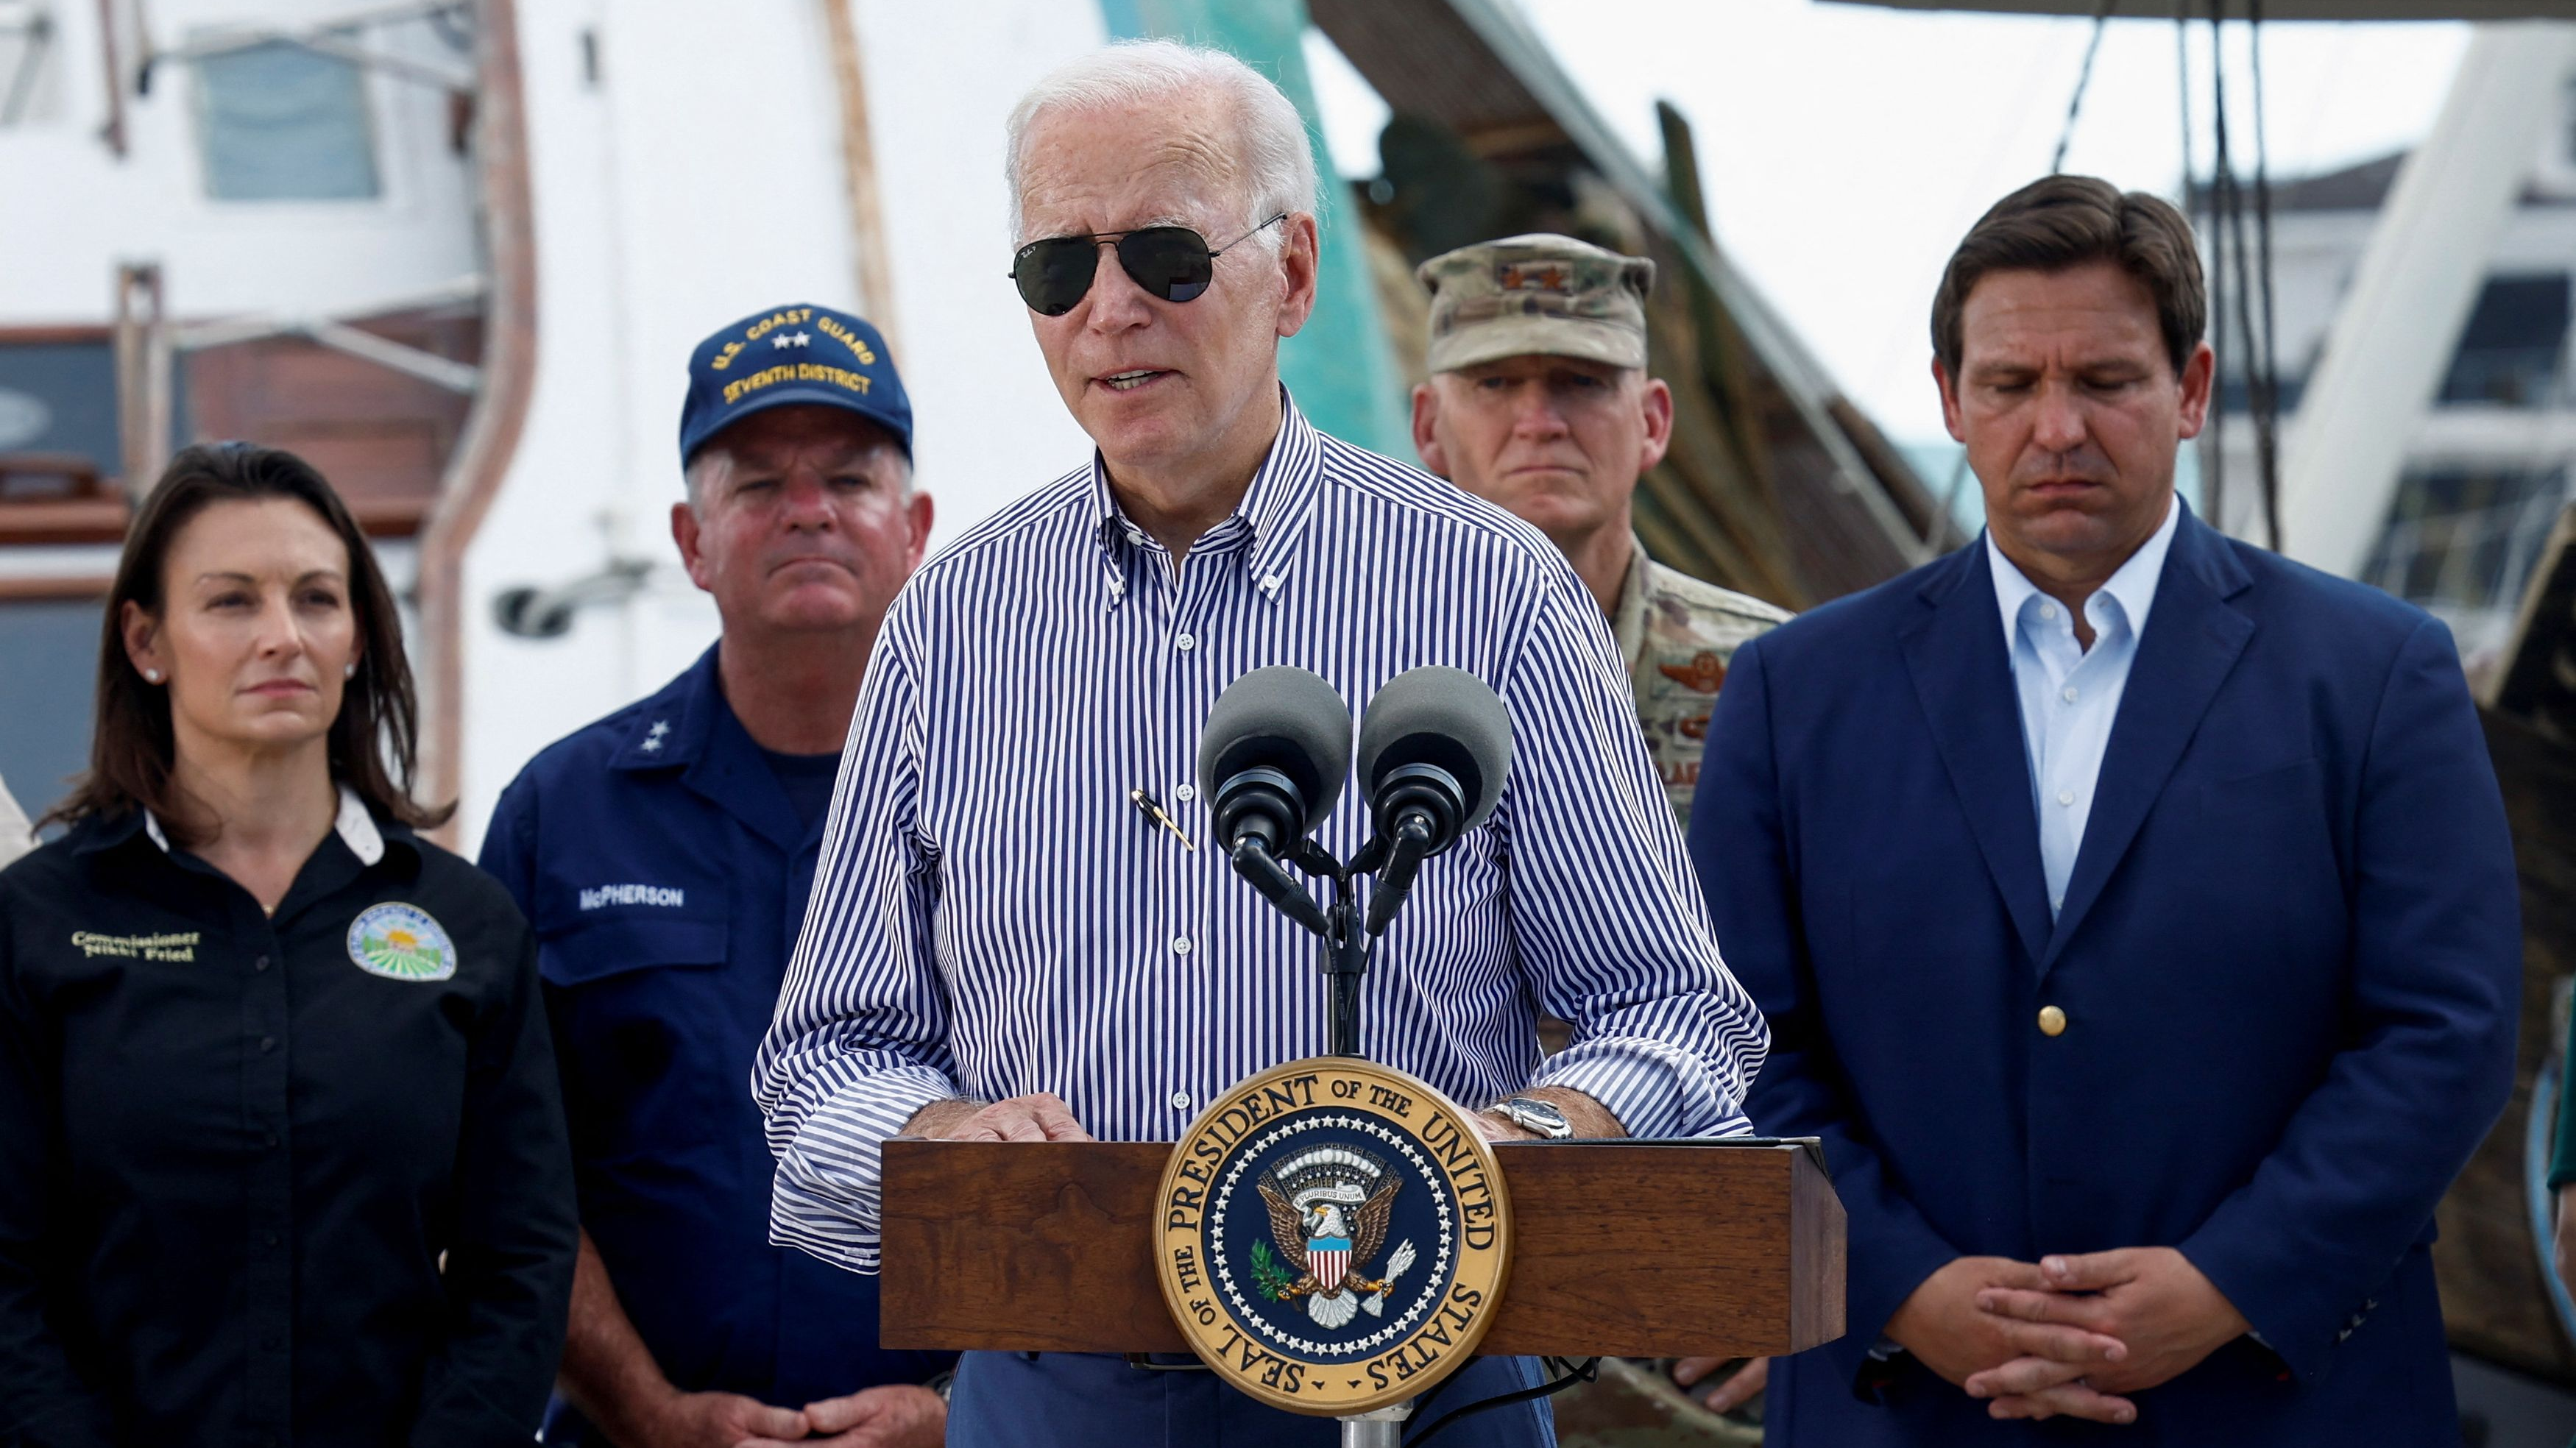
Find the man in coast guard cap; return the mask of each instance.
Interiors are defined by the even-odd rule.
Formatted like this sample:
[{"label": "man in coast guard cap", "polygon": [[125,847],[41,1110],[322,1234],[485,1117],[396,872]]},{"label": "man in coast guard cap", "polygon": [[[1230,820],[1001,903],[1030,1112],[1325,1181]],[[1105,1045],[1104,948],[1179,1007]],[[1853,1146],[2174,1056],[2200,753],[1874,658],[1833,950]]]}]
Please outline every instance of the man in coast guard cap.
[{"label": "man in coast guard cap", "polygon": [[692,353],[679,435],[687,498],[671,508],[672,535],[692,581],[713,595],[723,627],[718,643],[658,694],[584,728],[542,752],[501,797],[482,855],[534,922],[575,1147],[584,1233],[560,1388],[545,1442],[728,1448],[747,1439],[932,1446],[943,1438],[945,1357],[880,1350],[876,1282],[769,1243],[771,1162],[745,1084],[802,919],[841,748],[884,609],[924,554],[933,504],[911,484],[912,410],[881,336],[863,319],[801,303],[761,312],[717,331]]}]

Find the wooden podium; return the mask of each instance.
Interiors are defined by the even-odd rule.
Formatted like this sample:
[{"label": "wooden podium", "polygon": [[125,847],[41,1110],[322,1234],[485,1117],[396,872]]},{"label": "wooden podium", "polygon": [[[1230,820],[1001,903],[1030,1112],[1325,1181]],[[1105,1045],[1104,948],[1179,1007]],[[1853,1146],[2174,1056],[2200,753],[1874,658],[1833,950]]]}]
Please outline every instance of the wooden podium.
[{"label": "wooden podium", "polygon": [[[1511,1258],[1500,1310],[1478,1353],[1569,1357],[1787,1354],[1828,1341],[1844,1332],[1844,1215],[1812,1143],[1744,1140],[1513,1142],[1496,1144],[1513,1220]],[[1157,1188],[1173,1148],[1167,1143],[960,1143],[897,1137],[884,1144],[881,1339],[887,1348],[1174,1354],[1189,1350],[1155,1282],[1151,1236]]]}]

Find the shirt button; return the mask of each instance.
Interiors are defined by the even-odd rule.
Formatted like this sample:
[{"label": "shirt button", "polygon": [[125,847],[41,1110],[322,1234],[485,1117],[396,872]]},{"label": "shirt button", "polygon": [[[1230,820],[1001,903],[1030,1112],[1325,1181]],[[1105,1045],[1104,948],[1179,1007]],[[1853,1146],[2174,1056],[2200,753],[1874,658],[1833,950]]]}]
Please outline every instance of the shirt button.
[{"label": "shirt button", "polygon": [[1176,1110],[1188,1110],[1191,1104],[1191,1098],[1188,1092],[1176,1091],[1169,1098],[1171,1107]]},{"label": "shirt button", "polygon": [[2070,807],[2074,804],[2076,797],[2074,792],[2070,790],[2061,790],[2056,797],[2058,803],[2062,806]]},{"label": "shirt button", "polygon": [[1186,956],[1192,952],[1192,942],[1187,936],[1180,936],[1173,939],[1171,947],[1174,954],[1182,956]]},{"label": "shirt button", "polygon": [[2065,702],[2072,703],[2077,701],[2079,696],[2078,688],[2070,685],[2064,688],[2061,696]]},{"label": "shirt button", "polygon": [[1185,783],[1178,786],[1176,793],[1178,799],[1184,802],[1194,799],[1196,791],[1193,785]]},{"label": "shirt button", "polygon": [[2067,1016],[2060,1007],[2052,1004],[2041,1008],[2037,1017],[2037,1025],[2042,1034],[2052,1038],[2061,1035],[2067,1028]]},{"label": "shirt button", "polygon": [[262,955],[256,958],[254,962],[254,971],[263,973],[269,968],[270,960],[268,956]]},{"label": "shirt button", "polygon": [[2044,604],[2040,610],[2040,617],[2045,621],[2054,621],[2057,617],[2057,609],[2052,605]]},{"label": "shirt button", "polygon": [[269,1233],[264,1235],[264,1245],[270,1248],[277,1248],[280,1244],[280,1236],[275,1233]]},{"label": "shirt button", "polygon": [[1261,587],[1266,591],[1274,592],[1280,587],[1281,581],[1278,575],[1270,574],[1264,576],[1261,580]]},{"label": "shirt button", "polygon": [[275,1036],[263,1036],[259,1043],[259,1048],[262,1053],[271,1053],[277,1044]]},{"label": "shirt button", "polygon": [[1178,635],[1175,640],[1175,644],[1178,649],[1184,651],[1192,650],[1195,645],[1194,636],[1186,632]]}]

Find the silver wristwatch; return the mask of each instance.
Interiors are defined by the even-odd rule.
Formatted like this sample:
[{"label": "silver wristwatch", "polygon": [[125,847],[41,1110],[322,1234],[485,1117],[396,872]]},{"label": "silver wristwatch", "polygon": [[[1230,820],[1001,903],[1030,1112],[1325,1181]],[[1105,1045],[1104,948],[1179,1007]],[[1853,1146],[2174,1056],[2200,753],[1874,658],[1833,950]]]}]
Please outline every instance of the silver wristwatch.
[{"label": "silver wristwatch", "polygon": [[1571,1139],[1575,1134],[1572,1124],[1559,1108],[1545,1101],[1527,1097],[1514,1097],[1498,1103],[1493,1109],[1519,1126],[1544,1139],[1555,1140]]}]

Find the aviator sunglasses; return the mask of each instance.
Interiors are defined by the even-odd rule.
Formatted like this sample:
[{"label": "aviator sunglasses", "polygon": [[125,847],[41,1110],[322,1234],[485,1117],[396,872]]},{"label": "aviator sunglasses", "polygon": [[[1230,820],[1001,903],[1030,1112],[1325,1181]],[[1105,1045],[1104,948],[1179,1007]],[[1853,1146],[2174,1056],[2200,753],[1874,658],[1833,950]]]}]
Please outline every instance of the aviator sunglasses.
[{"label": "aviator sunglasses", "polygon": [[1121,266],[1140,289],[1165,301],[1186,303],[1202,295],[1212,282],[1214,258],[1285,218],[1288,213],[1279,213],[1219,248],[1210,248],[1199,232],[1177,225],[1159,225],[1127,231],[1043,238],[1017,250],[1010,275],[1028,307],[1042,315],[1056,318],[1070,312],[1090,290],[1097,272],[1097,250],[1104,243],[1113,243]]}]

